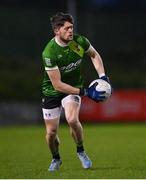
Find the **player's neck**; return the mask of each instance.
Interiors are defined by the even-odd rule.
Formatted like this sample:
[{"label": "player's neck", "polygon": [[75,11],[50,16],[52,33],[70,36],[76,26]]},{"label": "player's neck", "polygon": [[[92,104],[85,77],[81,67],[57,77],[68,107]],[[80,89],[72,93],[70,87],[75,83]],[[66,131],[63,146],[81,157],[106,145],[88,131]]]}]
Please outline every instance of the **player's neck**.
[{"label": "player's neck", "polygon": [[68,42],[64,42],[57,36],[55,36],[55,40],[58,45],[62,47],[64,47],[68,46]]}]

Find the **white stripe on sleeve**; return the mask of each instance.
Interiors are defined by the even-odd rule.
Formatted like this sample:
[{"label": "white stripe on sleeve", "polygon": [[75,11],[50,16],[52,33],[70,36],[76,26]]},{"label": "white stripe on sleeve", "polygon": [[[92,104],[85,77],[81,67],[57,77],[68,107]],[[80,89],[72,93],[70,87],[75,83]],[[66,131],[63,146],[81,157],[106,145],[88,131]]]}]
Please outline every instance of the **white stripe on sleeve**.
[{"label": "white stripe on sleeve", "polygon": [[89,48],[84,52],[87,53],[92,49],[94,49],[92,45],[90,44]]},{"label": "white stripe on sleeve", "polygon": [[45,67],[45,69],[46,71],[51,70],[57,70],[58,68],[58,66],[54,66],[56,67]]}]

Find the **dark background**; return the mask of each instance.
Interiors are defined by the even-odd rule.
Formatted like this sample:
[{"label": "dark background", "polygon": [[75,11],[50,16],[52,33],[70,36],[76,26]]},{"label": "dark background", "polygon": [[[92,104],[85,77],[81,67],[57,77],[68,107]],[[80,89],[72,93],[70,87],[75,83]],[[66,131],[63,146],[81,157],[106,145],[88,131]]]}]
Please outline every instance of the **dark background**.
[{"label": "dark background", "polygon": [[[43,68],[41,54],[47,42],[54,36],[48,19],[59,11],[71,13],[75,19],[75,32],[83,35],[87,37],[100,54],[104,62],[106,72],[110,79],[115,90],[122,89],[146,89],[146,49],[146,0],[67,0],[69,1],[55,0],[51,1],[47,0],[38,1],[32,0],[1,0],[0,3],[0,85],[0,111],[1,113],[0,122],[6,121],[8,114],[13,115],[14,119],[18,118],[25,119],[34,119],[39,121],[40,117],[40,113],[35,113],[34,117],[31,112],[40,112],[41,86],[41,82],[43,78]],[[94,70],[89,59],[85,58],[83,70],[87,86],[91,80],[98,78]],[[25,117],[19,117],[18,112]],[[29,113],[26,107],[30,109]],[[24,114],[24,109],[26,110]]]}]

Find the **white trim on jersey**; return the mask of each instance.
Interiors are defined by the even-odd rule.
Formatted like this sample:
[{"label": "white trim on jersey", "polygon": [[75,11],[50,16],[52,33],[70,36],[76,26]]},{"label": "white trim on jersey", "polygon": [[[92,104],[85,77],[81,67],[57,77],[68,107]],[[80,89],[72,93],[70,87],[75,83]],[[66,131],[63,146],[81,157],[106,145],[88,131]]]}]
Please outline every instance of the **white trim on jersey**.
[{"label": "white trim on jersey", "polygon": [[45,69],[46,71],[51,70],[55,70],[59,69],[58,66],[54,66],[56,67],[45,67]]},{"label": "white trim on jersey", "polygon": [[92,45],[90,44],[89,48],[84,52],[87,53],[92,49],[94,49]]},{"label": "white trim on jersey", "polygon": [[59,46],[63,47],[67,47],[69,45],[65,44],[62,44],[62,43],[58,41],[57,37],[54,37],[55,41]]}]

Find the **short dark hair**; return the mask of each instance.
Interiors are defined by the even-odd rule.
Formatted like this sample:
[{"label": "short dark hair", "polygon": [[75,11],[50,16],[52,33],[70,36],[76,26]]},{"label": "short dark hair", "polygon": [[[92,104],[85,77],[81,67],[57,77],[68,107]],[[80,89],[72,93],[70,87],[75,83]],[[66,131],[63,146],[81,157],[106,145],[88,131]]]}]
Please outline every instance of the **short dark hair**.
[{"label": "short dark hair", "polygon": [[60,27],[64,25],[65,22],[70,22],[72,25],[74,22],[72,15],[68,13],[58,12],[58,13],[50,18],[51,25],[53,30],[55,30],[55,29]]}]

